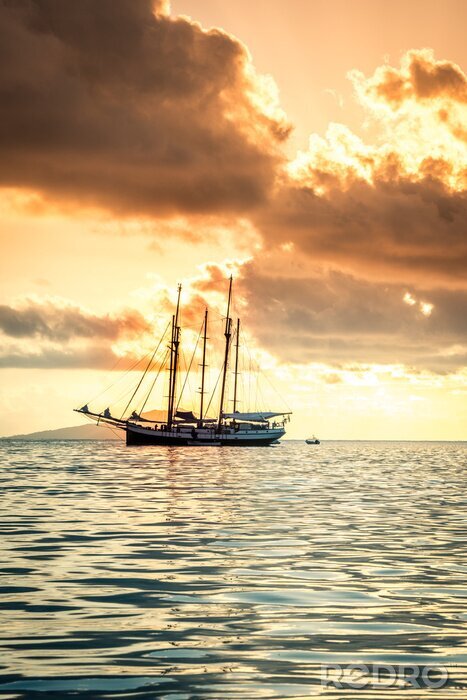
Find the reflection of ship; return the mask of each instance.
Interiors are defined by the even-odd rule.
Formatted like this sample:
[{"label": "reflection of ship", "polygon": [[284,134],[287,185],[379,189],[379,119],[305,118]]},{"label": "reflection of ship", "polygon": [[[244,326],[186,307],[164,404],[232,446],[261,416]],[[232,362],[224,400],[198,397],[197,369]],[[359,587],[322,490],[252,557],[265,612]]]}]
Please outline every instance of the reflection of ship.
[{"label": "reflection of ship", "polygon": [[312,438],[310,438],[306,439],[306,443],[309,444],[319,445],[320,444],[320,440],[315,436],[313,434]]},{"label": "reflection of ship", "polygon": [[[230,314],[232,291],[232,276],[229,287],[224,333],[225,339],[224,358],[219,377],[220,387],[219,409],[216,417],[207,417],[204,404],[206,357],[208,322],[208,311],[206,307],[202,329],[203,335],[199,415],[195,416],[192,411],[183,411],[178,409],[183,388],[177,400],[177,382],[179,367],[181,328],[179,322],[181,288],[179,284],[176,311],[172,317],[171,332],[167,351],[140,412],[133,410],[129,418],[125,416],[147,372],[154,368],[153,360],[165,337],[164,333],[145,370],[121,418],[112,417],[109,407],[101,413],[91,411],[87,405],[75,410],[97,421],[126,431],[126,445],[233,446],[264,446],[277,442],[285,433],[285,424],[290,413],[282,411],[244,412],[237,411],[238,397],[237,389],[239,350],[240,319],[237,319],[236,330],[233,334]],[[162,368],[168,360],[169,386],[167,408],[163,413],[155,411],[142,413]],[[226,383],[231,347],[235,337],[235,362],[232,413],[224,412],[224,405],[227,399]]]}]

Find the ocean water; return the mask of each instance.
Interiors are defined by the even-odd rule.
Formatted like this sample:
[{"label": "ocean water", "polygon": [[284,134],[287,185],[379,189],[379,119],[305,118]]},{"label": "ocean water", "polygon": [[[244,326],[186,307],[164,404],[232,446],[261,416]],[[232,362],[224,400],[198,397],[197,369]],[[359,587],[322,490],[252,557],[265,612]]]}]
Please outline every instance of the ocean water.
[{"label": "ocean water", "polygon": [[[331,442],[315,447],[292,441],[271,448],[127,448],[120,442],[31,442],[1,441],[1,572],[0,696],[11,698],[246,698],[431,698],[467,698],[466,597],[467,552],[466,443],[407,443]],[[397,665],[397,677],[379,678],[359,690],[345,684],[354,672],[335,670],[342,687],[323,684],[323,666],[329,680],[329,664]],[[448,677],[438,689],[415,686],[405,679],[406,667],[414,664],[420,668],[444,667]]]}]

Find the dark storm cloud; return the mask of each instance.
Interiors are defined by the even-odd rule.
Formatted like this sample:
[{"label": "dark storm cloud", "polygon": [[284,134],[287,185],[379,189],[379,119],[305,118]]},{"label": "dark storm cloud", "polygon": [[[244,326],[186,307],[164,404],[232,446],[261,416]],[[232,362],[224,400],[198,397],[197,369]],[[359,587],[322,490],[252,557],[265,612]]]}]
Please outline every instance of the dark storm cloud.
[{"label": "dark storm cloud", "polygon": [[[242,272],[242,290],[248,302],[247,318],[261,345],[268,347],[283,360],[292,359],[297,362],[315,361],[341,364],[347,362],[406,364],[410,366],[441,372],[459,368],[465,363],[467,348],[467,318],[465,312],[467,301],[467,292],[410,288],[397,284],[369,282],[341,273],[310,270],[305,278],[278,275],[272,278],[257,264],[251,262]],[[412,304],[404,303],[404,295],[411,293]],[[253,300],[262,298],[261,311]],[[275,319],[272,325],[264,319]]]},{"label": "dark storm cloud", "polygon": [[[400,284],[366,281],[341,272],[329,271],[289,252],[265,253],[239,267],[235,286],[246,304],[241,313],[246,325],[261,347],[266,348],[282,361],[299,363],[316,362],[339,366],[350,363],[405,364],[417,370],[425,369],[440,373],[457,370],[465,364],[467,351],[467,291],[419,288]],[[206,269],[210,277],[200,281],[198,288],[205,292],[225,286],[221,269],[212,266]],[[411,303],[404,301],[407,294]]]},{"label": "dark storm cloud", "polygon": [[140,313],[134,310],[122,312],[118,317],[108,315],[100,316],[83,311],[80,307],[71,305],[61,306],[49,301],[39,302],[31,301],[19,308],[6,305],[0,305],[0,331],[9,337],[18,338],[39,337],[50,340],[63,342],[76,338],[102,338],[110,340],[115,340],[120,337],[136,336],[150,330],[149,324]]},{"label": "dark storm cloud", "polygon": [[269,116],[251,96],[258,88],[244,46],[221,30],[206,31],[187,19],[170,17],[153,11],[163,7],[145,0],[2,0],[0,8],[0,185],[35,189],[54,202],[64,201],[107,208],[114,212],[156,215],[185,212],[243,211],[263,201],[274,179],[279,159],[277,145],[285,138],[289,127],[279,118]]},{"label": "dark storm cloud", "polygon": [[269,245],[293,241],[299,253],[309,256],[310,264],[320,261],[342,267],[366,278],[393,280],[417,283],[422,286],[467,286],[467,191],[450,191],[439,179],[428,176],[417,181],[403,173],[399,173],[396,164],[393,170],[375,170],[373,182],[368,182],[349,173],[345,185],[330,172],[312,172],[313,183],[326,182],[327,193],[319,196],[314,189],[296,183],[283,187],[269,208],[257,218]]}]

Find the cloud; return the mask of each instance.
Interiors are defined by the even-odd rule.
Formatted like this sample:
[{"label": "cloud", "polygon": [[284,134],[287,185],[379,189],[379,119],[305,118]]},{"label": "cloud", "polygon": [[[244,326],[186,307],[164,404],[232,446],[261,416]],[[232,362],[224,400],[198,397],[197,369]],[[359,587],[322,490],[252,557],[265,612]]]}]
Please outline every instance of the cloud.
[{"label": "cloud", "polygon": [[[269,351],[281,362],[298,363],[322,362],[337,367],[352,363],[402,364],[411,367],[416,371],[427,370],[441,374],[457,370],[465,364],[467,353],[467,322],[464,309],[467,302],[467,291],[436,289],[424,290],[399,284],[364,280],[348,274],[297,260],[292,250],[282,254],[262,251],[261,255],[239,266],[235,287],[243,302],[241,311],[246,327],[258,346]],[[210,276],[198,284],[206,293],[219,288],[222,269],[211,266],[205,270]]]},{"label": "cloud", "polygon": [[[241,316],[243,329],[250,346],[270,354],[280,363],[299,365],[318,363],[326,366],[326,382],[336,382],[336,371],[356,365],[396,365],[408,367],[413,372],[427,371],[441,375],[458,371],[467,360],[467,319],[465,313],[467,290],[418,287],[397,282],[371,281],[298,258],[293,245],[283,250],[263,250],[255,257],[242,261],[231,261],[224,265],[206,264],[198,274],[183,281],[181,316],[183,353],[190,357],[201,327],[205,307],[210,306],[209,342],[212,366],[221,365],[223,348],[223,324],[229,273],[234,272],[233,317]],[[127,309],[119,315],[103,316],[92,315],[70,302],[32,300],[20,307],[0,307],[0,324],[6,339],[0,347],[0,367],[67,368],[113,369],[118,359],[118,370],[129,369],[137,359],[153,351],[154,339],[161,335],[174,308],[174,291],[159,283],[148,295],[156,312],[154,323],[150,325],[137,309]]]},{"label": "cloud", "polygon": [[255,72],[245,46],[222,30],[207,30],[185,17],[169,17],[163,4],[140,0],[109,0],[62,3],[51,0],[22,1],[2,5],[3,49],[0,64],[0,96],[3,105],[0,138],[0,183],[6,187],[34,189],[53,202],[105,207],[119,215],[185,218],[198,239],[200,217],[218,216],[225,223],[247,218],[268,248],[293,243],[298,254],[367,279],[410,281],[423,286],[465,286],[467,195],[467,142],[460,138],[465,120],[467,78],[459,66],[449,61],[437,61],[429,49],[413,50],[403,56],[399,67],[381,66],[369,78],[354,70],[351,75],[357,96],[378,133],[377,143],[366,143],[343,125],[331,125],[324,139],[313,134],[308,148],[287,165],[281,147],[289,128],[280,109],[274,85]]},{"label": "cloud", "polygon": [[119,361],[119,369],[127,369],[134,363],[140,340],[152,332],[152,325],[137,309],[124,309],[117,313],[100,315],[89,312],[73,302],[58,298],[29,297],[14,305],[0,305],[0,368],[77,368],[112,369]]},{"label": "cloud", "polygon": [[150,331],[151,327],[143,315],[136,310],[125,310],[117,315],[105,315],[101,316],[85,311],[79,306],[63,300],[28,299],[19,306],[5,305],[0,305],[0,330],[4,335],[14,338],[29,338],[38,337],[54,341],[66,342],[78,338],[98,338],[110,340],[116,340],[123,337],[134,337]]},{"label": "cloud", "polygon": [[[84,348],[68,347],[44,347],[31,351],[23,347],[0,346],[0,369],[20,368],[25,369],[92,369],[111,370],[115,365],[118,359],[111,349],[103,346],[88,346]],[[129,369],[131,358],[126,358],[119,367],[119,369]]]},{"label": "cloud", "polygon": [[398,69],[388,65],[379,66],[368,79],[359,70],[348,73],[353,83],[357,97],[368,112],[379,116],[387,125],[385,136],[391,141],[403,138],[399,143],[401,152],[409,147],[410,157],[414,156],[412,144],[426,153],[430,151],[436,158],[442,154],[450,161],[458,164],[465,185],[466,168],[465,163],[465,146],[467,142],[467,132],[465,125],[467,114],[467,77],[461,67],[450,61],[436,59],[431,49],[410,50],[403,55]]},{"label": "cloud", "polygon": [[118,214],[141,214],[159,216],[175,213],[222,213],[248,210],[267,198],[282,159],[279,146],[290,130],[278,105],[276,89],[270,79],[256,75],[245,47],[237,40],[221,30],[206,31],[187,18],[167,16],[165,4],[148,0],[82,0],[78,2],[57,2],[53,0],[22,0],[0,4],[0,98],[2,105],[0,140],[0,185],[35,190],[52,203],[102,207]]},{"label": "cloud", "polygon": [[353,70],[350,76],[374,133],[373,142],[366,142],[343,124],[330,124],[325,137],[311,135],[308,151],[300,152],[287,166],[288,177],[283,177],[273,199],[253,216],[267,248],[293,244],[297,253],[311,264],[322,263],[369,280],[409,282],[425,287],[466,288],[467,242],[465,222],[467,218],[467,142],[459,138],[459,126],[467,121],[467,104],[464,96],[467,77],[454,63],[436,61],[430,50],[410,51],[403,58],[399,69],[384,65],[368,78]]},{"label": "cloud", "polygon": [[[368,279],[410,281],[423,286],[466,286],[467,244],[465,223],[467,219],[467,192],[451,192],[439,181],[429,177],[416,181],[403,173],[375,172],[371,183],[347,171],[345,184],[339,174],[313,168],[309,172],[310,185],[299,182],[286,184],[275,198],[274,204],[259,215],[257,221],[267,247],[293,243],[297,255],[312,263],[321,262]],[[325,192],[319,192],[319,183],[324,183]]]},{"label": "cloud", "polygon": [[[117,216],[140,215],[149,221],[169,216],[163,238],[176,235],[177,227],[201,229],[200,221],[242,222],[250,237],[251,260],[210,267],[191,284],[183,319],[194,324],[206,304],[225,294],[227,267],[238,269],[237,301],[255,341],[284,362],[325,362],[336,367],[350,362],[402,364],[443,374],[465,364],[465,321],[467,250],[467,200],[466,75],[455,63],[437,60],[429,49],[408,51],[397,67],[382,65],[369,78],[354,70],[350,76],[374,137],[366,142],[343,124],[331,124],[324,137],[312,134],[308,148],[287,164],[281,148],[289,128],[279,107],[274,85],[255,73],[245,46],[221,30],[206,31],[187,18],[168,16],[161,3],[153,6],[146,0],[62,3],[51,0],[27,0],[1,6],[3,37],[0,73],[3,130],[0,134],[0,184],[35,190],[51,201],[105,207]],[[23,307],[0,307],[0,328],[11,337],[36,337],[64,343],[77,338],[115,340],[137,336],[148,329],[138,312],[103,317],[72,307],[64,309],[31,303]],[[44,359],[4,360],[10,362],[61,362],[54,351],[44,348]],[[172,297],[162,290],[157,310],[171,313]],[[68,359],[72,349],[64,347],[63,362],[91,362],[86,359]]]},{"label": "cloud", "polygon": [[434,52],[429,49],[410,50],[403,56],[400,69],[396,69],[388,65],[379,67],[370,81],[368,81],[366,89],[367,93],[378,99],[382,99],[394,106],[398,106],[406,100],[431,100],[435,98],[439,98],[467,104],[467,79],[461,68],[456,64],[450,61],[439,61],[435,59]]}]

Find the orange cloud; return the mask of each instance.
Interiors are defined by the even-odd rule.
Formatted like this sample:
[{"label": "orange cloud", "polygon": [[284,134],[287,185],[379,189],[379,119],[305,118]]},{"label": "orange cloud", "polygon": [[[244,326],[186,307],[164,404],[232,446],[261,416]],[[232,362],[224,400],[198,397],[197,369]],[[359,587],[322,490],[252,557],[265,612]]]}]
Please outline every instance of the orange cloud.
[{"label": "orange cloud", "polygon": [[441,98],[463,103],[467,103],[467,79],[461,68],[453,62],[436,60],[433,52],[429,49],[407,51],[402,60],[400,69],[396,69],[390,66],[382,66],[376,70],[373,77],[367,84],[367,93],[396,107],[406,100],[412,99],[419,100],[431,100],[435,98]]},{"label": "orange cloud", "polygon": [[[198,238],[203,235],[202,223],[220,221],[219,236],[230,223],[247,222],[243,230],[261,240],[261,251],[250,245],[251,260],[210,266],[188,286],[183,318],[190,326],[201,320],[204,304],[224,299],[228,268],[239,270],[238,302],[257,341],[282,359],[306,362],[326,359],[330,363],[395,361],[441,372],[464,362],[467,251],[467,141],[465,137],[467,76],[455,63],[437,60],[429,49],[408,51],[398,67],[380,66],[369,78],[353,70],[350,77],[376,137],[368,143],[344,125],[331,124],[325,136],[312,135],[308,149],[288,163],[281,147],[289,131],[273,83],[256,74],[244,45],[221,30],[206,31],[187,18],[170,18],[161,2],[154,6],[147,0],[107,0],[60,4],[39,0],[1,6],[5,59],[0,67],[0,87],[5,95],[0,146],[0,184],[15,191],[34,190],[55,203],[106,208],[118,216],[142,216],[146,222],[169,218],[162,239],[192,227]],[[122,354],[130,356],[135,348],[122,343],[146,331],[146,321],[132,312],[119,324],[115,316],[102,318],[81,311],[30,306],[26,309],[3,307],[3,329],[11,337],[36,337],[65,344],[71,339],[95,337],[120,341]],[[157,313],[171,312],[173,301],[165,289],[157,296]],[[416,303],[403,303],[407,292]],[[45,349],[51,358],[58,348]]]},{"label": "orange cloud", "polygon": [[147,320],[137,310],[124,310],[117,315],[108,315],[100,316],[86,311],[77,305],[63,300],[49,299],[29,299],[19,305],[0,305],[0,331],[6,336],[17,338],[29,338],[38,337],[54,341],[65,342],[72,339],[81,338],[95,338],[114,340],[123,337],[134,337],[150,331],[151,327]]},{"label": "orange cloud", "polygon": [[[292,250],[287,255],[277,250],[268,252],[263,250],[259,256],[239,266],[236,287],[243,300],[242,316],[246,327],[258,346],[269,351],[282,362],[293,363],[325,362],[329,365],[342,366],[352,362],[367,364],[397,364],[409,366],[415,371],[427,370],[441,374],[461,368],[465,364],[467,356],[467,323],[465,313],[467,291],[437,289],[423,290],[413,287],[410,292],[398,282],[369,281],[296,258]],[[211,265],[212,286],[216,289],[221,269]],[[204,289],[210,289],[209,282],[203,281]]]},{"label": "orange cloud", "polygon": [[[373,184],[359,178],[349,179],[343,187],[339,178],[326,180],[326,192],[320,195],[317,188],[298,183],[286,186],[279,192],[273,204],[256,218],[267,246],[279,246],[287,242],[293,242],[296,256],[302,256],[302,264],[321,262],[368,279],[409,281],[424,286],[466,287],[465,271],[467,264],[467,239],[465,235],[465,222],[467,218],[467,192],[451,192],[438,180],[428,177],[420,181],[387,172],[376,175]],[[322,180],[322,173],[314,171],[311,176],[315,183]]]},{"label": "orange cloud", "polygon": [[409,150],[407,162],[412,161],[415,171],[418,161],[416,152],[425,153],[429,148],[432,154],[450,161],[462,175],[465,188],[466,167],[465,146],[467,139],[465,126],[467,115],[467,76],[459,66],[453,62],[436,60],[431,49],[409,50],[402,58],[400,68],[385,65],[376,69],[373,75],[367,78],[357,71],[350,72],[357,96],[365,108],[388,124],[385,134],[390,143],[398,143],[400,150]]},{"label": "orange cloud", "polygon": [[[272,201],[254,217],[268,247],[293,243],[297,253],[310,263],[320,262],[370,280],[409,281],[423,287],[466,287],[467,247],[465,224],[467,217],[467,142],[459,138],[458,126],[467,116],[465,97],[467,78],[458,66],[446,61],[436,61],[431,51],[409,51],[403,58],[399,69],[383,65],[369,79],[355,71],[350,74],[357,93],[377,136],[373,143],[366,143],[344,125],[331,124],[324,138],[313,134],[307,151],[299,153],[289,165]],[[447,115],[444,120],[439,117],[444,108]]]},{"label": "orange cloud", "polygon": [[[80,369],[87,368],[92,369],[111,370],[119,359],[110,348],[99,345],[91,344],[84,348],[68,347],[42,347],[31,350],[21,346],[11,346],[5,347],[0,344],[0,369],[22,368],[27,369]],[[120,370],[130,369],[136,358],[127,357],[119,366]]]},{"label": "orange cloud", "polygon": [[278,147],[289,131],[271,81],[256,74],[244,45],[221,30],[206,31],[187,18],[171,18],[165,14],[165,3],[142,0],[83,0],[79,2],[57,3],[44,0],[21,1],[0,6],[2,123],[0,134],[0,186],[36,190],[47,202],[105,209],[121,215],[140,214],[163,216],[170,214],[248,211],[266,199],[283,157]]}]

